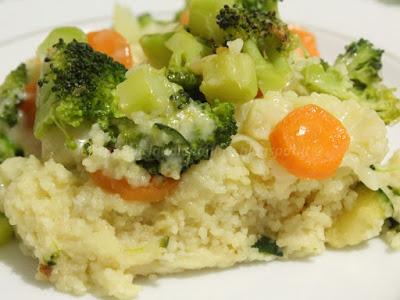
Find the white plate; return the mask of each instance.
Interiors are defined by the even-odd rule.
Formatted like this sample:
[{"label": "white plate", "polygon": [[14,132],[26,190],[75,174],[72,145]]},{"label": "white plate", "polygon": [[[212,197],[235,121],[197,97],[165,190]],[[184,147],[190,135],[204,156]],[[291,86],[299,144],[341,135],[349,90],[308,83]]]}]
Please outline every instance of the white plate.
[{"label": "white plate", "polygon": [[[398,274],[400,267],[400,253],[391,253],[380,240],[373,240],[368,245],[345,251],[327,251],[324,255],[304,260],[245,265],[225,270],[202,271],[164,277],[156,281],[139,280],[144,287],[139,299],[143,300],[168,299],[178,300],[182,299],[239,300],[246,299],[259,300],[263,299],[284,300],[292,299],[323,300],[349,299],[356,300],[400,300],[400,286],[398,282]],[[34,49],[51,27],[62,24],[79,25],[85,29],[100,28],[108,25],[113,1],[84,0],[56,1],[47,0],[29,1],[0,1],[0,78],[4,77],[10,69],[17,65],[21,60],[32,56]],[[393,17],[400,18],[400,11],[397,7],[388,9],[385,5],[366,0],[355,0],[350,3],[343,0],[332,2],[306,0],[302,1],[286,1],[284,14],[297,22],[318,25],[310,27],[317,35],[323,57],[332,60],[352,38],[345,36],[346,28],[352,28],[354,37],[358,37],[360,32],[400,55],[400,49],[390,38],[390,32],[387,40],[381,35],[375,34],[377,25],[364,18],[362,30],[356,32],[358,24],[354,24],[350,18],[351,12],[343,12],[343,4],[348,3],[351,9],[357,7],[356,3],[365,3],[365,10],[371,18],[385,14],[386,18],[382,21],[380,30],[387,32],[386,24],[390,23]],[[15,243],[0,249],[0,299],[62,300],[73,299],[75,297],[57,292],[48,284],[35,281],[34,276],[36,264],[31,258],[23,257]],[[160,13],[179,8],[181,1],[167,0],[158,1],[136,1],[136,12],[151,10]],[[400,86],[400,60],[393,55],[385,55],[384,74],[386,81],[391,85]],[[400,147],[399,127],[390,131],[392,149]],[[347,15],[348,20],[334,26],[335,20],[339,20]],[[79,299],[96,299],[89,295]],[[393,9],[399,13],[393,15]],[[354,18],[361,16],[357,13]]]}]

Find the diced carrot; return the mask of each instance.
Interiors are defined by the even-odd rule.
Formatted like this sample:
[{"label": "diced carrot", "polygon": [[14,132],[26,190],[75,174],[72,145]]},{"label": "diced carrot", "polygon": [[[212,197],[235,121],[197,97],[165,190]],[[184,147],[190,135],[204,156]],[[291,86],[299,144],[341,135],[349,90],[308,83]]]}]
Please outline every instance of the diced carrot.
[{"label": "diced carrot", "polygon": [[180,15],[179,22],[181,25],[185,26],[189,24],[189,11],[187,10],[183,10],[185,11],[182,11]]},{"label": "diced carrot", "polygon": [[19,104],[19,108],[23,113],[25,127],[32,129],[34,125],[35,120],[36,106],[36,98],[37,86],[37,82],[33,82],[29,84],[28,84],[25,89],[26,95],[25,99]]},{"label": "diced carrot", "polygon": [[124,200],[130,201],[153,202],[159,202],[165,199],[167,195],[171,193],[174,190],[178,183],[178,181],[169,178],[155,177],[152,178],[148,186],[134,187],[130,185],[126,179],[113,179],[105,175],[100,171],[91,174],[91,177],[95,184],[99,186],[106,191],[113,193],[119,194]]},{"label": "diced carrot", "polygon": [[340,121],[332,115],[318,106],[311,104],[306,106],[296,109],[283,119],[273,130],[269,137],[274,157],[281,165],[294,175],[301,178],[314,179],[325,179],[334,175],[341,163],[350,143],[350,138],[346,129]]},{"label": "diced carrot", "polygon": [[128,69],[133,66],[133,61],[131,53],[130,46],[128,42],[122,35],[115,31],[111,29],[104,29],[104,30],[93,32],[88,33],[87,36],[89,45],[95,50],[103,53],[111,57],[116,61],[124,65]]},{"label": "diced carrot", "polygon": [[[320,54],[318,50],[317,43],[315,35],[310,32],[299,26],[289,25],[289,29],[292,33],[297,35],[300,39],[300,41],[303,47],[307,50],[309,55],[312,56],[320,56]],[[297,52],[300,56],[304,56],[304,52],[302,48],[297,48]]]}]

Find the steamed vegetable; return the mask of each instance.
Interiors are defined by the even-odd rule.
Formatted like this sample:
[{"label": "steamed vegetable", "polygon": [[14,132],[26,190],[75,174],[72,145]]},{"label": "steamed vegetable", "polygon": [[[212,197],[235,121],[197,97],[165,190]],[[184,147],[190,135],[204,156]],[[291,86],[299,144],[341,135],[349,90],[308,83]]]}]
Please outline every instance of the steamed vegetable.
[{"label": "steamed vegetable", "polygon": [[72,42],[74,40],[81,42],[87,42],[87,38],[85,33],[80,29],[76,27],[59,27],[52,30],[45,39],[39,46],[37,50],[37,54],[42,61],[45,58],[49,50],[62,39],[66,43]]},{"label": "steamed vegetable", "polygon": [[387,125],[395,121],[400,117],[400,101],[395,95],[395,90],[387,88],[383,83],[379,73],[382,67],[382,55],[384,51],[376,48],[372,43],[364,39],[360,40],[351,44],[346,47],[346,52],[338,56],[336,63],[338,65],[342,64],[346,66],[350,79],[353,83],[353,87],[352,91],[357,95],[363,105],[366,105],[376,111]]},{"label": "steamed vegetable", "polygon": [[170,39],[173,34],[172,32],[168,33],[158,33],[145,35],[140,39],[140,43],[143,50],[146,56],[149,61],[150,65],[156,68],[162,68],[168,66],[170,59],[172,55],[172,51],[165,45],[166,41]]},{"label": "steamed vegetable", "polygon": [[104,30],[93,32],[88,33],[88,42],[91,47],[96,51],[103,53],[107,55],[123,65],[128,69],[132,67],[133,61],[131,53],[130,46],[126,39],[119,33],[111,29],[104,29]]},{"label": "steamed vegetable", "polygon": [[141,187],[134,187],[129,184],[125,179],[119,180],[113,179],[106,176],[100,172],[96,172],[91,175],[91,177],[95,183],[101,187],[106,191],[119,194],[124,200],[130,201],[159,202],[164,200],[167,195],[173,192],[178,183],[179,182],[168,178],[157,177],[153,177],[149,185]]},{"label": "steamed vegetable", "polygon": [[297,46],[297,41],[289,30],[287,25],[279,19],[275,11],[270,11],[263,9],[263,1],[259,1],[259,5],[246,5],[247,1],[241,1],[243,2],[232,6],[226,5],[222,8],[217,16],[217,23],[224,33],[224,39],[227,41],[241,38],[245,43],[244,52],[249,54],[252,58],[256,66],[256,71],[260,89],[265,93],[270,90],[282,90],[288,83],[291,76],[291,68],[288,60],[290,54]]},{"label": "steamed vegetable", "polygon": [[339,55],[334,65],[330,65],[323,61],[316,63],[306,65],[302,72],[304,77],[303,82],[310,92],[320,92],[330,94],[338,97],[343,100],[354,99],[358,100],[361,104],[367,106],[376,111],[385,123],[388,124],[395,122],[400,116],[400,103],[395,94],[395,90],[387,87],[383,84],[380,72],[382,65],[382,57],[383,51],[377,48],[370,42],[364,39],[361,39],[347,46],[345,53]]},{"label": "steamed vegetable", "polygon": [[25,64],[21,64],[8,75],[3,83],[0,87],[0,121],[11,127],[16,125],[18,119],[18,105],[24,100],[25,96],[25,86],[28,80],[28,75],[27,68]]},{"label": "steamed vegetable", "polygon": [[13,229],[11,225],[9,223],[7,218],[4,214],[0,212],[0,246],[5,244],[12,239],[13,235]]},{"label": "steamed vegetable", "polygon": [[224,38],[224,33],[223,31],[216,22],[216,18],[222,8],[226,5],[232,5],[236,2],[233,0],[191,0],[188,7],[189,11],[189,22],[188,26],[191,33],[195,35],[203,38],[209,40],[214,40],[218,42],[223,42]]},{"label": "steamed vegetable", "polygon": [[75,41],[68,44],[60,40],[51,50],[45,60],[39,85],[39,93],[34,131],[35,136],[39,139],[44,138],[48,129],[56,127],[69,139],[68,129],[83,126],[88,123],[99,123],[103,128],[107,128],[110,118],[114,117],[117,112],[117,100],[115,93],[116,86],[125,79],[126,70],[124,66],[114,61],[108,56],[93,50],[88,44]]},{"label": "steamed vegetable", "polygon": [[268,237],[264,236],[263,236],[251,247],[256,248],[257,248],[260,253],[271,254],[279,257],[283,257],[283,252],[281,248],[277,245],[275,241]]},{"label": "steamed vegetable", "polygon": [[165,70],[157,70],[147,65],[142,65],[130,71],[127,75],[127,79],[117,87],[117,93],[119,100],[119,105],[122,112],[128,116],[135,112],[142,112],[156,116],[163,114],[168,110],[169,98],[182,87],[169,82],[165,76]]},{"label": "steamed vegetable", "polygon": [[356,189],[358,196],[355,202],[350,209],[346,210],[339,215],[331,227],[326,230],[326,239],[329,245],[336,248],[343,248],[343,247],[356,245],[366,240],[379,235],[386,219],[390,216],[392,209],[389,199],[386,196],[382,191],[373,191],[361,184]]},{"label": "steamed vegetable", "polygon": [[195,97],[199,95],[199,87],[201,82],[201,78],[192,72],[191,67],[194,62],[198,61],[205,56],[211,54],[211,49],[199,40],[185,30],[180,30],[170,37],[165,44],[172,54],[168,65],[167,74],[168,80],[182,86],[186,92]]},{"label": "steamed vegetable", "polygon": [[330,66],[326,62],[321,61],[321,63],[314,64],[310,64],[304,67],[302,71],[303,79],[303,83],[310,91],[329,94],[337,97],[343,100],[350,99],[354,97],[354,93],[351,91],[352,87],[352,83],[344,73],[340,69]]},{"label": "steamed vegetable", "polygon": [[0,163],[7,159],[8,158],[14,157],[23,154],[21,149],[18,148],[5,134],[1,133],[0,134]]},{"label": "steamed vegetable", "polygon": [[[235,134],[237,129],[234,117],[234,108],[228,103],[215,102],[214,104],[202,103],[191,99],[189,95],[181,89],[167,99],[168,93],[163,98],[167,107],[164,112],[164,116],[159,115],[156,120],[150,123],[151,128],[144,128],[127,119],[118,119],[114,121],[116,129],[114,135],[117,137],[115,147],[119,148],[124,145],[128,145],[138,150],[137,163],[154,175],[161,174],[168,177],[176,178],[193,164],[209,159],[212,151],[217,147],[225,148],[230,144],[231,136]],[[158,83],[151,79],[146,85],[152,90],[151,83]],[[149,115],[150,121],[155,115]],[[169,83],[165,87],[169,87]]]},{"label": "steamed vegetable", "polygon": [[287,116],[274,128],[269,136],[273,154],[276,160],[291,173],[300,178],[317,179],[321,180],[329,177],[333,175],[339,167],[346,152],[349,146],[350,138],[345,128],[341,122],[329,113],[315,105],[312,104],[295,109]]},{"label": "steamed vegetable", "polygon": [[258,91],[256,71],[256,67],[252,59],[248,54],[242,53],[234,53],[226,49],[221,49],[217,54],[206,58],[202,63],[202,70],[203,80],[200,87],[201,92],[205,95],[208,101],[212,101],[219,98],[222,101],[241,104],[254,99]]}]

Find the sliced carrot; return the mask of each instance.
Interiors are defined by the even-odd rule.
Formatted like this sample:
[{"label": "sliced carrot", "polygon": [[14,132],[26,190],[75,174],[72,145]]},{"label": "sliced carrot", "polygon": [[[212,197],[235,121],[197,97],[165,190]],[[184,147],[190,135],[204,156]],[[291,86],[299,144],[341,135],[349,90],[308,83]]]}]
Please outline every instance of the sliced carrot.
[{"label": "sliced carrot", "polygon": [[178,181],[169,178],[157,177],[153,177],[150,182],[148,186],[134,187],[130,185],[126,179],[113,179],[105,175],[100,171],[91,174],[91,177],[95,184],[99,186],[106,191],[113,193],[119,194],[124,200],[130,201],[153,202],[159,202],[165,199],[167,195],[171,193],[174,190],[178,183]]},{"label": "sliced carrot", "polygon": [[261,98],[263,98],[264,95],[261,89],[259,89],[256,96],[256,99]]},{"label": "sliced carrot", "polygon": [[25,89],[26,95],[25,100],[19,104],[19,108],[23,113],[25,127],[32,129],[34,125],[35,120],[36,108],[36,98],[37,86],[37,82],[33,82],[29,84],[28,84]]},{"label": "sliced carrot", "polygon": [[[297,35],[300,39],[300,41],[303,47],[307,50],[309,55],[318,57],[320,54],[318,50],[317,43],[315,35],[310,32],[299,26],[290,25],[289,28],[292,33]],[[304,51],[301,47],[296,50],[300,56],[304,56]]]},{"label": "sliced carrot", "polygon": [[104,29],[104,30],[93,32],[88,33],[87,36],[89,45],[95,50],[103,53],[111,57],[116,61],[124,65],[128,69],[132,67],[133,61],[131,53],[130,46],[128,42],[122,35],[115,31],[111,29]]},{"label": "sliced carrot", "polygon": [[179,22],[181,25],[185,26],[189,24],[189,11],[187,10],[183,10],[185,11],[182,11],[180,15]]},{"label": "sliced carrot", "polygon": [[314,179],[325,179],[334,175],[341,163],[350,143],[350,138],[346,129],[340,121],[332,115],[318,106],[311,104],[306,106],[296,109],[283,119],[273,130],[269,137],[274,157],[281,165],[294,175],[301,178]]}]

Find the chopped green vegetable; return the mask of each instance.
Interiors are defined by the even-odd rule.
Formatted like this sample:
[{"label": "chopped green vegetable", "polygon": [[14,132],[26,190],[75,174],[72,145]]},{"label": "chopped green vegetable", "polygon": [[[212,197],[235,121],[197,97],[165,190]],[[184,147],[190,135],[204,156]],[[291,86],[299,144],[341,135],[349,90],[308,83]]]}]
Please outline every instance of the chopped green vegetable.
[{"label": "chopped green vegetable", "polygon": [[170,109],[176,110],[162,119],[162,123],[156,123],[149,129],[145,129],[126,118],[114,119],[115,132],[111,135],[116,136],[115,148],[119,148],[125,145],[129,145],[138,151],[137,163],[143,167],[151,174],[159,174],[170,177],[175,177],[186,170],[192,165],[210,158],[211,152],[217,147],[225,148],[229,146],[232,135],[236,134],[237,128],[234,116],[234,109],[231,104],[216,102],[212,105],[193,100],[181,90],[171,96]]},{"label": "chopped green vegetable", "polygon": [[25,96],[25,87],[27,83],[28,78],[28,74],[27,69],[25,64],[21,64],[8,75],[3,83],[0,87],[0,120],[10,127],[16,125],[18,118],[18,104],[24,100]]},{"label": "chopped green vegetable", "polygon": [[117,95],[119,98],[119,105],[121,110],[125,115],[130,116],[133,112],[137,112],[141,111],[156,116],[165,114],[170,104],[169,98],[176,92],[182,88],[169,82],[165,76],[164,70],[157,70],[147,65],[143,65],[135,68],[128,72],[126,80],[117,87]]},{"label": "chopped green vegetable", "polygon": [[107,127],[110,119],[117,114],[118,100],[115,95],[116,85],[124,80],[126,71],[124,66],[114,61],[108,56],[93,50],[88,44],[75,41],[67,44],[62,40],[54,46],[45,60],[39,85],[39,93],[34,131],[35,136],[39,139],[43,138],[49,128],[56,127],[68,137],[68,129],[80,127],[86,123],[99,123],[103,129]]},{"label": "chopped green vegetable", "polygon": [[260,253],[271,254],[279,257],[283,257],[283,252],[281,248],[277,245],[275,241],[268,237],[264,236],[263,236],[251,247],[256,248],[257,248]]},{"label": "chopped green vegetable", "polygon": [[256,73],[258,82],[258,86],[263,93],[273,90],[280,90],[286,86],[290,79],[290,74],[291,70],[285,59],[283,58],[276,59],[274,62],[270,62],[265,59],[253,41],[249,40],[250,41],[245,42],[244,48],[244,52],[250,55],[252,58],[256,67]]},{"label": "chopped green vegetable", "polygon": [[11,240],[13,236],[13,229],[11,225],[9,223],[7,218],[4,214],[0,212],[0,246],[5,244]]},{"label": "chopped green vegetable", "polygon": [[184,90],[194,97],[199,97],[199,87],[201,83],[201,77],[193,73],[191,69],[192,64],[207,55],[211,54],[211,49],[191,34],[184,30],[180,30],[173,35],[165,44],[168,49],[172,52],[172,55],[168,66],[167,75],[168,80],[182,86]]},{"label": "chopped green vegetable", "polygon": [[279,0],[237,0],[236,2],[240,5],[247,9],[258,10],[263,10],[269,12],[273,12],[277,14],[279,13],[278,10],[278,4]]},{"label": "chopped green vegetable", "polygon": [[355,189],[358,195],[357,199],[350,209],[342,212],[336,219],[331,227],[327,229],[325,233],[327,242],[333,247],[338,248],[342,248],[348,246],[356,245],[364,241],[380,234],[383,225],[386,219],[392,215],[393,208],[389,199],[382,191],[372,191],[362,184],[361,184]]},{"label": "chopped green vegetable", "polygon": [[43,259],[44,262],[46,266],[53,267],[57,265],[57,261],[60,256],[60,251],[58,251],[52,254],[47,258]]},{"label": "chopped green vegetable", "polygon": [[5,134],[0,133],[0,163],[9,158],[23,155],[23,154],[22,150],[17,147]]},{"label": "chopped green vegetable", "polygon": [[279,19],[276,12],[263,9],[261,6],[257,8],[240,3],[232,6],[225,5],[220,11],[216,18],[217,23],[224,32],[224,39],[227,41],[241,38],[245,43],[244,52],[249,54],[252,58],[256,66],[256,70],[259,88],[265,93],[272,90],[281,90],[289,83],[291,76],[291,68],[289,62],[290,53],[297,47],[297,39],[293,37],[286,24]]},{"label": "chopped green vegetable", "polygon": [[216,17],[221,9],[226,5],[233,5],[235,1],[233,0],[191,0],[189,4],[189,13],[190,17],[188,26],[191,33],[197,36],[210,40],[215,40],[220,43],[224,41],[224,34],[220,27],[216,24]]},{"label": "chopped green vegetable", "polygon": [[349,99],[355,96],[351,91],[352,85],[351,81],[341,72],[339,70],[324,63],[320,64],[311,64],[306,66],[302,71],[303,77],[304,75],[303,83],[309,90],[317,92],[322,93],[333,95],[341,99]]},{"label": "chopped green vegetable", "polygon": [[168,236],[163,238],[160,240],[160,247],[162,248],[166,248],[168,247],[170,238]]},{"label": "chopped green vegetable", "polygon": [[225,102],[240,103],[244,103],[255,98],[258,92],[256,71],[256,67],[252,59],[248,54],[242,53],[233,53],[227,49],[225,51],[208,57],[203,61],[202,66],[203,81],[200,87],[201,92],[205,95],[208,101],[212,101],[218,99]]},{"label": "chopped green vegetable", "polygon": [[59,27],[54,29],[50,32],[46,38],[40,45],[37,50],[37,55],[43,60],[47,55],[49,50],[62,39],[65,43],[69,43],[75,40],[79,42],[87,42],[87,38],[85,33],[77,27]]},{"label": "chopped green vegetable", "polygon": [[349,77],[354,83],[356,87],[361,87],[365,88],[380,79],[379,73],[382,67],[382,55],[384,51],[379,49],[376,49],[372,43],[364,39],[361,39],[352,43],[346,47],[346,52],[338,56],[335,65],[344,64],[348,71]]},{"label": "chopped green vegetable", "polygon": [[167,67],[169,63],[170,59],[172,55],[172,51],[164,44],[172,37],[173,33],[157,33],[145,35],[140,39],[140,43],[143,50],[149,62],[152,66],[156,68],[160,68]]}]

